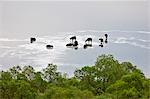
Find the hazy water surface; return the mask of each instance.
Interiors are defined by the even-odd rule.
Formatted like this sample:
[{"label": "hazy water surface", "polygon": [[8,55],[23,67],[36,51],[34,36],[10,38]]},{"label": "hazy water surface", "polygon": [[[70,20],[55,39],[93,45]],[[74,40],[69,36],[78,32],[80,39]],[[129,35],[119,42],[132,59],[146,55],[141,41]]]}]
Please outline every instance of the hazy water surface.
[{"label": "hazy water surface", "polygon": [[[89,65],[94,65],[95,61],[96,61],[96,57],[102,54],[111,54],[121,62],[126,61],[128,61],[132,63],[142,70],[147,76],[150,76],[149,70],[150,70],[149,62],[150,50],[150,42],[149,38],[150,36],[150,32],[138,31],[102,31],[90,30],[86,30],[84,31],[64,32],[56,33],[56,35],[49,35],[37,36],[37,41],[32,44],[30,44],[30,37],[24,38],[23,39],[17,38],[0,38],[0,63],[1,69],[5,70],[13,66],[18,65],[24,66],[25,65],[33,65],[36,70],[40,70],[45,67],[46,67],[48,63],[53,63],[57,65],[58,65],[58,69],[59,71],[68,73],[70,77],[71,76],[76,68],[81,68],[82,66]],[[69,39],[72,35],[76,35],[79,43],[79,47],[77,51],[71,48],[67,48],[65,45],[70,42]],[[99,38],[104,36],[106,32],[109,36],[108,40],[109,40],[108,44],[107,44],[102,48],[98,46],[99,44]],[[88,37],[92,37],[93,39],[93,47],[91,48],[83,49],[84,42]],[[45,48],[46,44],[50,44],[54,45],[54,49],[49,50]]]}]

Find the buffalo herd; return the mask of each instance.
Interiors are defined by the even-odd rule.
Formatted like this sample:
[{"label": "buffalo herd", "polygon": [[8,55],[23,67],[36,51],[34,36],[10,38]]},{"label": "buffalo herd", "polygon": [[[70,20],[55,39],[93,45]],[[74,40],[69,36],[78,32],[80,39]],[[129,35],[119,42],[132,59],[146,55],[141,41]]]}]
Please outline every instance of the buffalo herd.
[{"label": "buffalo herd", "polygon": [[[71,48],[78,49],[78,44],[79,46],[77,39],[77,37],[76,36],[72,36],[71,38],[70,36],[70,43],[66,44],[66,47]],[[105,38],[99,38],[100,43],[99,46],[102,47],[104,46],[104,43],[108,43],[108,34],[104,34]],[[85,41],[85,43],[83,47],[85,49],[89,47],[92,47],[92,38],[87,38]],[[30,43],[32,43],[36,42],[36,38],[32,37],[30,39]],[[53,49],[53,45],[48,44],[47,46],[46,44],[46,48],[49,49]]]}]

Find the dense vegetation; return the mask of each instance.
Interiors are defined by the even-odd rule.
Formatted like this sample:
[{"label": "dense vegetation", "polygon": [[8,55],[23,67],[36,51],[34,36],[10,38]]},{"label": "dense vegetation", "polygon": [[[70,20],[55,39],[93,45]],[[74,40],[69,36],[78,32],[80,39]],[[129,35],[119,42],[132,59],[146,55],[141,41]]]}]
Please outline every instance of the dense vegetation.
[{"label": "dense vegetation", "polygon": [[102,55],[98,57],[96,62],[94,66],[86,66],[80,69],[77,69],[74,73],[74,77],[68,78],[67,78],[66,74],[61,74],[61,73],[57,71],[57,66],[52,64],[49,64],[46,68],[39,72],[36,72],[33,67],[29,66],[25,66],[22,68],[19,66],[13,67],[11,68],[7,71],[1,71],[0,74],[0,99],[150,99],[150,79],[146,78],[142,72],[130,63],[128,62],[124,62],[120,63],[111,55]]}]

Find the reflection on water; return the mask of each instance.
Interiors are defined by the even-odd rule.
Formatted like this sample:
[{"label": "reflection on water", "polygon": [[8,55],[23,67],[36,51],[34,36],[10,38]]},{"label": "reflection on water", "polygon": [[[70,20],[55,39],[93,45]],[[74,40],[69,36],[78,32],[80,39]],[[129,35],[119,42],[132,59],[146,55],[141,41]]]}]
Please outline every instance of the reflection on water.
[{"label": "reflection on water", "polygon": [[[53,63],[57,65],[58,65],[58,67],[59,71],[68,73],[71,76],[76,68],[79,68],[86,65],[94,65],[97,56],[103,54],[111,54],[113,55],[122,62],[123,61],[129,61],[134,64],[138,66],[138,68],[142,69],[145,74],[150,77],[150,74],[148,70],[150,70],[149,64],[150,48],[150,32],[138,31],[102,31],[89,30],[85,31],[82,31],[62,33],[57,33],[55,36],[49,35],[37,37],[35,42],[31,44],[30,41],[30,37],[22,39],[17,38],[13,39],[7,38],[0,38],[0,69],[7,69],[15,65],[30,65],[34,66],[37,70],[41,70],[42,68],[46,67],[48,63]],[[70,37],[74,36],[75,35],[79,45],[77,51],[72,48],[67,48],[66,45],[70,41]],[[107,44],[105,44],[103,48],[99,46],[100,43],[99,38],[105,36],[103,35],[107,33],[109,35]],[[90,47],[86,49],[82,48],[84,47],[85,41],[88,38],[92,38],[92,47]],[[48,49],[47,50],[46,45],[50,45],[48,44],[53,45],[53,49]]]}]

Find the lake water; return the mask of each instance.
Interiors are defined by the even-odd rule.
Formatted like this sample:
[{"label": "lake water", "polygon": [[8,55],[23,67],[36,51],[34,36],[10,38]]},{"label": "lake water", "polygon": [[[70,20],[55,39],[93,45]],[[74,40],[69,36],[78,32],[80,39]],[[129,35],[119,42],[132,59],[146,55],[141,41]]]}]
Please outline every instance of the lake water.
[{"label": "lake water", "polygon": [[[45,35],[35,36],[37,40],[37,41],[31,44],[30,43],[30,37],[15,38],[0,37],[0,69],[2,70],[6,70],[11,67],[13,66],[20,65],[20,66],[29,65],[33,66],[36,70],[41,70],[46,67],[48,63],[52,63],[57,65],[58,66],[58,70],[64,73],[66,73],[70,76],[72,76],[74,71],[76,68],[80,68],[87,65],[94,65],[97,57],[98,56],[102,54],[112,54],[117,59],[121,62],[126,61],[128,61],[132,63],[142,70],[147,77],[150,77],[150,56],[150,32],[142,31],[108,31],[88,30],[85,30],[81,31],[65,32],[53,33],[54,35],[49,34]],[[75,35],[77,38],[78,43],[79,41],[79,48],[76,50],[72,48],[68,48],[67,49],[66,44],[70,42],[69,38]],[[99,47],[99,38],[104,36],[105,33],[109,34],[108,35],[108,44],[105,44],[103,48]],[[84,49],[83,46],[85,44],[85,40],[89,37],[93,37],[93,47],[91,48]],[[46,49],[46,44],[51,44],[55,47],[52,49]]]}]

